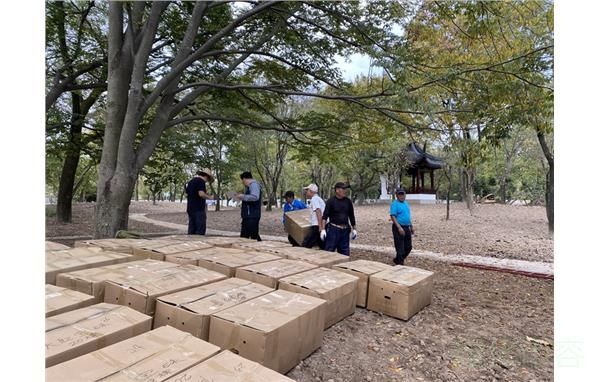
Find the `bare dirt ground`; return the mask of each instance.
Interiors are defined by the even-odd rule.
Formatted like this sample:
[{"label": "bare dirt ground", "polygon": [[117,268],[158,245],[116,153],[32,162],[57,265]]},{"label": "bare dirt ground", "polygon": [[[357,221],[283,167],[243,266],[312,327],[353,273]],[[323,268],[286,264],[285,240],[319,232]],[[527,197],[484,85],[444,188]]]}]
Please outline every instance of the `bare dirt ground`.
[{"label": "bare dirt ground", "polygon": [[[452,203],[450,220],[445,220],[446,212],[445,205],[412,205],[411,209],[416,235],[413,239],[413,248],[449,254],[461,254],[538,261],[553,262],[553,239],[547,230],[545,211],[543,207],[512,206],[495,204],[477,205],[472,216],[464,203]],[[387,205],[356,206],[355,212],[359,235],[354,243],[387,246],[393,246],[393,241]],[[209,228],[233,231],[239,230],[240,220],[238,208],[219,212],[209,211],[207,224]],[[260,232],[265,234],[286,236],[281,221],[282,211],[280,209],[269,212],[264,211],[260,223]],[[187,217],[184,204],[172,203],[170,212],[150,213],[148,217],[158,220],[187,224]],[[162,205],[163,209],[170,208]]]},{"label": "bare dirt ground", "polygon": [[[432,304],[406,322],[358,308],[355,313],[326,331],[322,347],[287,374],[299,382],[319,381],[329,382],[382,381],[549,381],[553,379],[553,347],[527,340],[527,336],[553,344],[553,281],[537,279],[497,272],[465,268],[418,258],[408,257],[407,264],[436,272]],[[540,261],[552,261],[552,238],[546,233],[544,209],[536,207],[516,207],[493,205],[478,206],[472,218],[461,204],[453,204],[451,221],[446,222],[444,205],[412,206],[416,230],[415,248],[440,252],[506,257]],[[357,207],[359,234],[358,244],[392,245],[386,206]],[[93,204],[74,205],[74,224],[57,225],[52,218],[47,218],[46,236],[91,235]],[[186,224],[185,204],[138,202],[132,204],[131,213],[150,213],[150,218]],[[209,229],[237,230],[239,226],[239,209],[209,213]],[[264,213],[261,222],[261,233],[284,235],[280,220],[281,210]],[[390,263],[390,258],[379,253],[353,250],[351,258],[375,260]],[[132,222],[130,229],[141,232],[165,232],[164,228]],[[72,241],[61,241],[72,246]]]},{"label": "bare dirt ground", "polygon": [[[409,265],[434,271],[436,275],[431,305],[406,322],[358,308],[353,315],[333,326],[325,332],[323,346],[287,375],[299,382],[318,381],[388,381],[553,381],[553,348],[528,341],[528,337],[553,343],[553,282],[502,273],[468,269],[414,258]],[[352,257],[383,261],[381,254],[357,251]]]}]

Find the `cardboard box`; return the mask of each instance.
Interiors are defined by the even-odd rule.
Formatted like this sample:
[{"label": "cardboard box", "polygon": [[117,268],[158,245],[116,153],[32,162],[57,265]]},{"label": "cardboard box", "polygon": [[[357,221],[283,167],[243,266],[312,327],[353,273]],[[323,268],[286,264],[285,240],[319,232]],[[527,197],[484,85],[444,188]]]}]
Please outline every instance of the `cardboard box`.
[{"label": "cardboard box", "polygon": [[392,266],[390,265],[374,261],[364,260],[358,260],[354,261],[334,265],[332,269],[344,272],[358,277],[359,279],[358,283],[357,306],[365,308],[367,305],[367,301],[369,285],[369,279],[371,275],[392,268]]},{"label": "cardboard box", "polygon": [[212,255],[203,257],[198,259],[198,265],[207,269],[213,270],[217,272],[222,273],[229,277],[234,277],[237,269],[241,267],[256,264],[282,259],[281,257],[272,254],[247,251],[249,252],[223,254],[221,253],[216,253]]},{"label": "cardboard box", "polygon": [[98,239],[94,240],[85,240],[75,241],[74,246],[77,247],[99,247],[105,250],[109,251],[125,253],[129,254],[133,254],[133,247],[137,247],[141,246],[150,241],[146,239]]},{"label": "cardboard box", "polygon": [[165,261],[172,262],[180,264],[185,264],[198,265],[198,260],[204,258],[219,255],[235,253],[236,254],[244,253],[246,251],[239,249],[219,247],[211,247],[211,248],[181,253],[174,254],[165,256]]},{"label": "cardboard box", "polygon": [[98,304],[46,318],[45,344],[46,352],[46,368],[58,364],[145,332],[151,329],[152,318],[126,307],[110,304],[101,303]]},{"label": "cardboard box", "polygon": [[407,320],[426,306],[430,304],[433,285],[433,279],[434,273],[429,271],[417,268],[405,266],[396,266],[388,270],[380,272],[371,276],[369,289],[367,309],[383,313],[400,319]]},{"label": "cardboard box", "polygon": [[285,213],[285,222],[284,224],[285,230],[298,244],[302,245],[305,238],[311,231],[311,223],[310,219],[311,215],[311,208],[306,208],[306,209],[291,211]]},{"label": "cardboard box", "polygon": [[[159,241],[153,241],[148,245],[145,245],[139,248],[134,248],[133,253],[141,257],[164,261],[166,255],[170,255],[179,253],[183,253],[191,251],[207,249],[212,247],[212,245],[204,243],[200,241],[186,242],[180,242],[176,240],[163,240]],[[152,245],[155,242],[157,244]]]},{"label": "cardboard box", "polygon": [[304,272],[284,278],[279,281],[279,289],[304,294],[322,299],[327,301],[326,308],[325,329],[342,320],[346,317],[354,313],[356,305],[358,280],[358,277],[341,272],[325,268],[318,268],[316,269]]},{"label": "cardboard box", "polygon": [[157,272],[136,275],[123,279],[108,280],[105,285],[104,301],[110,303],[118,304],[130,307],[142,313],[153,315],[155,311],[156,299],[157,297],[194,287],[222,280],[227,277],[223,274],[192,265],[180,265],[174,264],[177,266],[162,269]]},{"label": "cardboard box", "polygon": [[204,340],[208,340],[210,320],[212,314],[273,291],[273,289],[260,284],[236,278],[231,278],[221,281],[159,297],[157,301],[154,322],[154,328],[166,325],[170,325]]},{"label": "cardboard box", "polygon": [[272,253],[278,249],[286,247],[292,247],[292,245],[287,242],[273,241],[268,241],[265,240],[261,241],[255,241],[248,243],[243,243],[233,244],[231,248],[236,248],[238,249],[254,251],[267,252]]},{"label": "cardboard box", "polygon": [[62,244],[50,241],[46,241],[45,244],[45,250],[48,251],[52,251],[61,250],[70,249],[70,247]]},{"label": "cardboard box", "polygon": [[249,382],[294,382],[294,380],[265,367],[255,362],[248,360],[229,351],[225,350],[219,354],[185,371],[180,374],[165,381],[166,382],[197,381],[224,382],[238,381]]},{"label": "cardboard box", "polygon": [[73,310],[92,305],[95,300],[93,296],[84,294],[76,291],[52,285],[46,284],[45,289],[45,317],[48,317],[60,314]]},{"label": "cardboard box", "polygon": [[147,275],[150,273],[156,273],[167,268],[176,267],[177,264],[147,259],[142,260],[107,266],[87,269],[65,273],[61,273],[57,275],[57,286],[63,287],[78,291],[95,297],[95,302],[104,302],[104,295],[105,285],[108,280],[126,280],[141,275]]},{"label": "cardboard box", "polygon": [[52,367],[46,369],[46,382],[66,382],[79,381],[83,382],[106,381],[162,381],[206,360],[220,352],[218,347],[169,326],[159,328],[114,344]]},{"label": "cardboard box", "polygon": [[62,273],[97,267],[123,263],[137,260],[140,258],[129,254],[107,251],[103,251],[102,248],[94,247],[86,247],[82,248],[75,248],[64,250],[46,252],[46,284],[56,284],[56,278],[57,274]]},{"label": "cardboard box", "polygon": [[209,337],[209,342],[226,349],[231,350],[245,358],[259,363],[281,373],[286,373],[321,346],[323,337],[326,301],[311,296],[278,290],[214,314],[211,318]]},{"label": "cardboard box", "polygon": [[177,241],[186,242],[201,241],[207,237],[208,236],[202,235],[195,235],[197,234],[191,235],[183,234],[179,235],[175,234],[176,235],[158,236],[160,237],[149,238],[152,240],[175,240]]},{"label": "cardboard box", "polygon": [[309,248],[297,247],[290,247],[282,251],[286,258],[294,260],[300,260],[314,264],[322,267],[331,268],[333,265],[350,261],[350,257],[334,252],[319,250],[314,250]]},{"label": "cardboard box", "polygon": [[279,279],[316,268],[319,266],[302,261],[296,260],[281,259],[279,260],[245,266],[237,268],[236,273],[236,277],[259,283],[272,288],[277,289]]},{"label": "cardboard box", "polygon": [[205,236],[201,241],[208,244],[218,247],[230,248],[232,245],[240,243],[247,243],[256,242],[256,240],[245,238],[238,237],[234,236]]}]

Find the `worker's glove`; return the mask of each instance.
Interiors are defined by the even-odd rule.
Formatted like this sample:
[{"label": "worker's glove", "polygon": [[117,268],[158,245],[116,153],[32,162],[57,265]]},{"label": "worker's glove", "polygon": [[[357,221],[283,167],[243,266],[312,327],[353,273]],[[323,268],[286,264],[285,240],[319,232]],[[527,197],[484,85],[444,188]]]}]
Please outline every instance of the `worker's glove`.
[{"label": "worker's glove", "polygon": [[320,235],[321,240],[324,241],[325,241],[326,237],[327,233],[326,235],[326,230],[321,230]]},{"label": "worker's glove", "polygon": [[351,239],[353,240],[357,238],[357,230],[355,229],[353,229],[351,235]]}]

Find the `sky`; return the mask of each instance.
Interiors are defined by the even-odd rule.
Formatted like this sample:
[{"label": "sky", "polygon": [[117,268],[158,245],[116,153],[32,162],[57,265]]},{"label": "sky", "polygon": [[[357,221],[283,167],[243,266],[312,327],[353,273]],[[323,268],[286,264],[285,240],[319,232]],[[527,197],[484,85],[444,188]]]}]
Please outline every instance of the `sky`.
[{"label": "sky", "polygon": [[351,82],[359,75],[367,75],[369,71],[370,62],[370,58],[366,55],[358,54],[352,54],[349,58],[345,58],[341,56],[337,55],[336,58],[337,63],[335,66],[341,69],[345,81]]}]

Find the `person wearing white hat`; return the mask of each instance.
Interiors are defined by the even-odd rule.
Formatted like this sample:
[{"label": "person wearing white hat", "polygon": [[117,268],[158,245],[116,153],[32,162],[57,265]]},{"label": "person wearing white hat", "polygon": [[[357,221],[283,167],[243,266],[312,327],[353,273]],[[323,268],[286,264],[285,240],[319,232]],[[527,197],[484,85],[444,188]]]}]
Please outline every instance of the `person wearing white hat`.
[{"label": "person wearing white hat", "polygon": [[206,200],[215,198],[213,196],[206,193],[206,181],[211,183],[215,180],[209,169],[200,169],[196,174],[186,185],[187,202],[188,224],[188,234],[206,235],[206,222],[207,218],[206,209]]},{"label": "person wearing white hat", "polygon": [[318,244],[320,249],[324,249],[324,241],[319,232],[324,231],[324,225],[322,217],[325,209],[325,203],[322,198],[318,194],[318,186],[313,183],[302,189],[306,192],[307,198],[310,198],[310,202],[311,216],[310,220],[311,224],[311,229],[309,233],[305,238],[302,244],[302,247],[311,248]]}]

